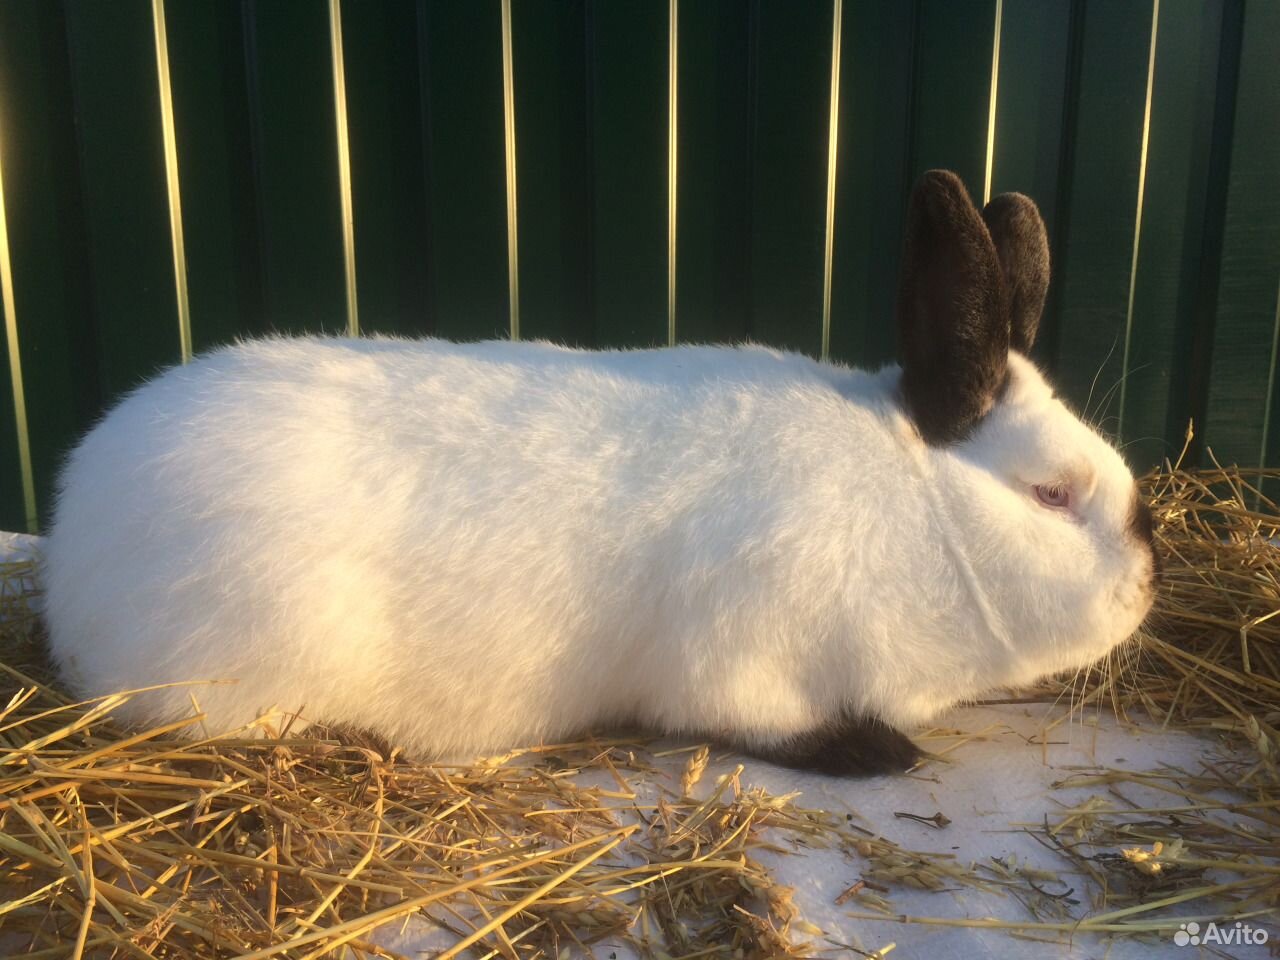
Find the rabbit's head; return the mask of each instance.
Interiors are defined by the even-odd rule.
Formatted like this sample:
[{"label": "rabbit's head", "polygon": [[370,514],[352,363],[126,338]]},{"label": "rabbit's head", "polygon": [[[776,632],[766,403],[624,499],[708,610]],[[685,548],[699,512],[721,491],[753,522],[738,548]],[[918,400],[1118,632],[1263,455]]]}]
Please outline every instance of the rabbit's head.
[{"label": "rabbit's head", "polygon": [[985,627],[984,636],[963,641],[991,686],[1026,682],[1049,673],[1086,666],[1132,635],[1150,610],[1159,571],[1149,510],[1139,494],[1132,473],[1111,443],[1077,417],[1059,398],[1027,355],[1034,341],[1048,285],[1049,257],[1045,227],[1033,202],[1018,193],[995,197],[979,214],[957,176],[932,170],[918,184],[909,211],[898,317],[902,360],[901,402],[917,433],[943,533]]}]

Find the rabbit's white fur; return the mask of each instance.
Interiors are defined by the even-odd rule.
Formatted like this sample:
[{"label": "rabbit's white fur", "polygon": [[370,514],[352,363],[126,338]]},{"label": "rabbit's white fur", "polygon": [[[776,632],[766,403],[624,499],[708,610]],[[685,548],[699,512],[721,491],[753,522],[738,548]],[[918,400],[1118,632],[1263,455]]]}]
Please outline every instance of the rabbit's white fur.
[{"label": "rabbit's white fur", "polygon": [[[1151,553],[1129,533],[1135,483],[1117,452],[1061,405],[1031,362],[1011,352],[1007,389],[968,439],[952,445],[926,446],[899,404],[897,366],[871,374],[757,347],[585,352],[538,343],[315,339],[253,340],[213,352],[144,385],[111,411],[70,457],[47,550],[47,613],[53,652],[79,691],[91,695],[175,681],[229,679],[235,683],[156,690],[129,701],[126,717],[154,722],[188,715],[193,692],[211,732],[231,730],[271,708],[372,729],[422,755],[460,757],[635,720],[662,731],[729,734],[746,745],[778,744],[849,709],[908,726],[983,690],[1086,664],[1132,632],[1150,606]],[[1066,482],[1073,488],[1072,510],[1050,510],[1036,500],[1032,485]]]}]

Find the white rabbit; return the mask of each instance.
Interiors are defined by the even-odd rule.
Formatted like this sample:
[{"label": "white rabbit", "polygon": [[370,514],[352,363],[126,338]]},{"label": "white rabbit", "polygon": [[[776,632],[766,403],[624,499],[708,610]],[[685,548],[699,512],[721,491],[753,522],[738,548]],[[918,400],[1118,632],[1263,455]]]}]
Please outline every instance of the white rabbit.
[{"label": "white rabbit", "polygon": [[903,365],[868,373],[754,346],[591,352],[534,343],[282,337],[235,344],[163,373],[118,404],[69,457],[46,553],[47,617],[53,654],[74,688],[87,696],[178,681],[231,679],[234,683],[172,687],[135,696],[121,712],[132,722],[165,722],[189,715],[193,692],[211,733],[233,730],[271,708],[371,730],[423,757],[456,758],[633,723],[656,732],[714,738],[771,761],[840,775],[906,768],[918,753],[899,727],[915,725],[963,698],[1090,662],[1130,635],[1149,612],[1156,574],[1150,516],[1120,455],[1062,404],[1027,357],[1049,281],[1044,224],[1028,198],[998,196],[980,216],[956,176],[926,173],[911,200],[898,317]]}]

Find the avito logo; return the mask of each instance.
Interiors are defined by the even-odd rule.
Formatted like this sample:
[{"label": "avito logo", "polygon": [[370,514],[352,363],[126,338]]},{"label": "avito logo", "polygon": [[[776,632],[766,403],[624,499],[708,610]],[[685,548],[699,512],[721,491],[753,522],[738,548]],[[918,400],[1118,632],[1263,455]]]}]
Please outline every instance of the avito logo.
[{"label": "avito logo", "polygon": [[1180,923],[1180,929],[1175,933],[1173,939],[1176,946],[1182,946],[1207,944],[1218,945],[1263,945],[1269,941],[1269,932],[1263,928],[1246,925],[1238,921],[1232,926],[1220,927],[1211,920],[1203,930],[1199,922]]}]

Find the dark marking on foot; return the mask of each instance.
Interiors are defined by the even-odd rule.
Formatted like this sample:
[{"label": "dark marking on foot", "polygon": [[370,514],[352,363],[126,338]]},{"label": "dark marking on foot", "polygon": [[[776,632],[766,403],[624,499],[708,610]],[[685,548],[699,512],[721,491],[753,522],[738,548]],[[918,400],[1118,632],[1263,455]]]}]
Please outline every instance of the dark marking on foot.
[{"label": "dark marking on foot", "polygon": [[848,777],[865,776],[905,772],[919,761],[922,754],[909,737],[877,718],[846,711],[814,729],[777,744],[765,747],[734,744],[735,749],[774,764],[794,769],[816,772],[831,776]]}]

